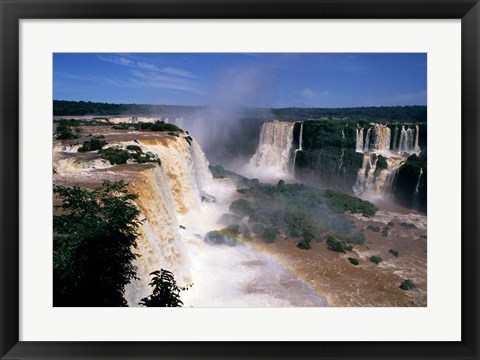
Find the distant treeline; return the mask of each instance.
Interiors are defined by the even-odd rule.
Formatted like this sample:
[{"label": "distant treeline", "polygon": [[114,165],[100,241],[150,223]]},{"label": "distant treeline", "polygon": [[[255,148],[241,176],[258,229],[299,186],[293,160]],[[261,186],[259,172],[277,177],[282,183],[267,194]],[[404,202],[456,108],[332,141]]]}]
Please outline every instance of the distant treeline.
[{"label": "distant treeline", "polygon": [[143,115],[172,114],[176,114],[179,116],[185,115],[195,110],[199,109],[199,107],[168,105],[129,104],[119,104],[101,103],[81,101],[75,101],[53,100],[53,116],[62,116],[66,115],[71,116],[96,115],[100,116],[105,115]]},{"label": "distant treeline", "polygon": [[331,120],[339,119],[375,121],[402,122],[427,122],[427,106],[383,106],[381,107],[365,107],[343,108],[292,108],[272,109],[274,115],[277,120],[293,120],[298,121],[326,119]]},{"label": "distant treeline", "polygon": [[[275,120],[294,121],[299,121],[325,119],[340,119],[374,121],[380,121],[423,122],[427,121],[427,106],[393,106],[387,107],[382,107],[329,108],[291,108],[271,109],[271,115]],[[53,116],[112,115],[164,115],[180,117],[185,117],[194,112],[205,108],[198,106],[162,105],[136,104],[117,104],[76,101],[53,100]],[[249,116],[255,116],[256,111],[261,118],[264,118],[269,109],[249,109]]]}]

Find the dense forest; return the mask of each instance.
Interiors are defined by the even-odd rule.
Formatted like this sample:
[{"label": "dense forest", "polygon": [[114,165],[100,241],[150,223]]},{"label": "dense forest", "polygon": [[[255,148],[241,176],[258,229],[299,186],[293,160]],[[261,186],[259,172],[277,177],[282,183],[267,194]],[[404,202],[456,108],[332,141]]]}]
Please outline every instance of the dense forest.
[{"label": "dense forest", "polygon": [[336,120],[340,119],[349,120],[360,120],[382,122],[386,121],[389,122],[407,122],[414,123],[427,121],[427,106],[383,106],[381,107],[363,107],[341,108],[292,108],[272,109],[275,119],[288,121],[292,119],[296,121],[315,120]]},{"label": "dense forest", "polygon": [[[250,109],[248,116],[255,116],[255,114],[262,118],[268,113],[273,119],[289,121],[302,121],[316,119],[330,119],[328,120],[343,119],[373,121],[385,121],[392,122],[396,121],[409,122],[427,122],[427,110],[426,106],[398,106],[388,107],[384,106],[382,107],[364,107],[342,108],[296,108]],[[164,114],[170,116],[183,117],[205,108],[198,106],[160,105],[138,104],[115,104],[80,101],[75,101],[53,100],[53,116],[72,116],[95,115],[99,116],[112,115],[153,115]]]}]

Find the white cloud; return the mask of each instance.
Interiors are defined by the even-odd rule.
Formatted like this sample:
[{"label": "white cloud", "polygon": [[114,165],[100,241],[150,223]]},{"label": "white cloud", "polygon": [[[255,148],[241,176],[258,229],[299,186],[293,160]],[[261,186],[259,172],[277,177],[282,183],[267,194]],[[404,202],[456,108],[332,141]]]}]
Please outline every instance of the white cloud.
[{"label": "white cloud", "polygon": [[204,94],[204,92],[196,81],[189,79],[175,76],[165,75],[160,73],[152,72],[146,72],[135,70],[131,73],[137,78],[131,80],[136,86],[140,86],[169,89],[185,91],[200,94]]},{"label": "white cloud", "polygon": [[299,94],[300,94],[300,96],[308,99],[312,98],[316,95],[315,94],[311,89],[305,88],[301,90]]},{"label": "white cloud", "polygon": [[135,66],[135,62],[132,60],[125,57],[118,56],[114,55],[101,55],[97,57],[99,58],[97,59],[104,61],[119,65],[128,66]]},{"label": "white cloud", "polygon": [[138,62],[136,63],[138,67],[146,70],[150,70],[153,71],[157,70],[157,67],[155,65],[143,62]]},{"label": "white cloud", "polygon": [[187,71],[182,69],[171,67],[166,67],[162,69],[161,72],[172,75],[176,76],[192,78],[193,77],[190,72]]}]

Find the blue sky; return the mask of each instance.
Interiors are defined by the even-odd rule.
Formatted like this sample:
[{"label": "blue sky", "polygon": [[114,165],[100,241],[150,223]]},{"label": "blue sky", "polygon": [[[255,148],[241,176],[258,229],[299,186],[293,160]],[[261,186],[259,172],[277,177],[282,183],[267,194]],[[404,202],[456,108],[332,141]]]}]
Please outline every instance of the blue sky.
[{"label": "blue sky", "polygon": [[55,53],[53,57],[53,98],[59,100],[79,100],[99,102],[153,104],[250,106],[267,107],[343,107],[409,105],[427,105],[427,55],[398,53],[387,54],[333,53],[120,53]]}]

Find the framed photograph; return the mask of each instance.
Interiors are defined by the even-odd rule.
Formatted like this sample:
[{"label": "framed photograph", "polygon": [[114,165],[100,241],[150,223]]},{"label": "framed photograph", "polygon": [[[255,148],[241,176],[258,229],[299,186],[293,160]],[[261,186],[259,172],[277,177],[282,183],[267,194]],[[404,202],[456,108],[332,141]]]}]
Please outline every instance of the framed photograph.
[{"label": "framed photograph", "polygon": [[479,64],[480,6],[476,0],[382,1],[237,2],[33,1],[20,2],[1,0],[2,27],[1,166],[1,358],[246,358],[416,358],[478,359],[478,260]]}]

